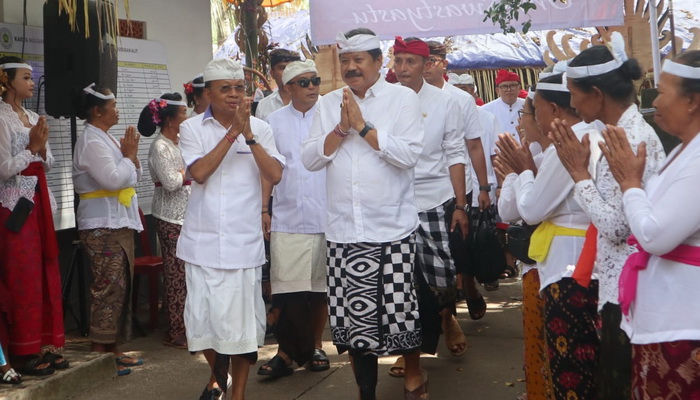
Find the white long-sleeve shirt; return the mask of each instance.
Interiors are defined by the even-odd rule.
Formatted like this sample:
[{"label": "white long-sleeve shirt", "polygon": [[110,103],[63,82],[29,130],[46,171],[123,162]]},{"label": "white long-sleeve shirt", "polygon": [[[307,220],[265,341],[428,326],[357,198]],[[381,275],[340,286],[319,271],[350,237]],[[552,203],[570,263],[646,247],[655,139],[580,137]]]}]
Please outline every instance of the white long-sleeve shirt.
[{"label": "white long-sleeve shirt", "polygon": [[[618,304],[618,283],[622,267],[626,259],[635,250],[625,242],[630,234],[629,226],[623,212],[621,191],[610,170],[607,159],[601,158],[596,167],[595,180],[585,180],[577,182],[575,188],[575,198],[588,215],[598,231],[596,258],[596,269],[599,281],[599,310],[607,303]],[[645,181],[658,171],[665,158],[663,147],[656,133],[637,110],[636,105],[631,105],[621,116],[617,125],[625,130],[628,140],[635,151],[640,142],[647,142],[647,156],[644,177]]]},{"label": "white long-sleeve shirt", "polygon": [[418,93],[422,111],[424,131],[423,149],[415,167],[415,191],[419,211],[426,211],[434,208],[455,196],[448,167],[466,162],[466,146],[460,122],[460,112],[457,102],[451,97],[438,88],[424,82]]},{"label": "white long-sleeve shirt", "polygon": [[[562,227],[585,230],[590,223],[590,219],[576,201],[573,194],[574,181],[562,164],[553,145],[543,151],[542,162],[538,169],[536,178],[531,170],[526,170],[515,179],[514,190],[518,213],[526,223],[532,225],[547,221]],[[541,289],[566,277],[570,277],[582,249],[585,237],[565,236],[554,236],[547,258],[537,264],[541,283]],[[579,140],[586,132],[592,137],[591,144],[591,161],[589,169],[593,171],[600,154],[597,137],[598,131],[591,125],[581,122],[571,127]]]},{"label": "white long-sleeve shirt", "polygon": [[191,189],[191,185],[183,185],[184,179],[181,172],[186,168],[179,146],[161,134],[158,134],[149,149],[148,161],[150,174],[153,182],[161,185],[155,187],[152,202],[152,215],[164,221],[179,225],[182,225]]},{"label": "white long-sleeve shirt", "polygon": [[[216,269],[239,269],[259,267],[265,263],[261,213],[262,201],[261,175],[250,148],[241,133],[232,145],[218,167],[203,184],[192,183],[191,194],[177,247],[177,257],[189,263]],[[183,122],[180,127],[180,146],[187,168],[212,151],[224,137],[228,129],[219,123],[208,108],[204,113]],[[259,145],[272,157],[284,165],[285,159],[276,149],[270,125],[257,118],[250,116],[250,126],[253,134],[258,136]]]},{"label": "white long-sleeve shirt", "polygon": [[286,164],[281,180],[275,187],[271,230],[275,232],[310,234],[324,233],[326,228],[326,177],[325,170],[311,172],[304,167],[301,160],[301,153],[302,143],[308,138],[316,109],[316,105],[304,114],[297,110],[290,104],[268,115],[268,122],[272,129],[278,151],[286,158]]},{"label": "white long-sleeve shirt", "polygon": [[344,138],[337,150],[328,156],[324,155],[324,140],[340,121],[340,117],[343,89],[336,90],[320,99],[309,137],[302,147],[302,162],[307,169],[314,171],[326,168],[327,195],[327,240],[339,243],[353,243],[364,242],[381,243],[403,239],[418,227],[418,210],[415,198],[414,169],[421,152],[424,133],[419,98],[413,90],[397,85],[393,85],[380,78],[366,93],[363,99],[353,95],[361,110],[364,120],[373,123],[377,132],[379,150],[375,150],[359,135],[354,133]]},{"label": "white long-sleeve shirt", "polygon": [[[72,172],[74,188],[78,194],[83,194],[101,190],[113,191],[136,186],[142,175],[142,169],[136,167],[132,161],[122,155],[118,140],[110,133],[102,130],[86,122],[84,131],[77,140],[75,147]],[[78,230],[105,228],[115,229],[122,228],[129,228],[139,231],[143,229],[138,211],[138,203],[137,194],[131,198],[131,205],[127,207],[121,204],[116,197],[105,197],[90,199],[81,199],[77,212]]]},{"label": "white long-sleeve shirt", "polygon": [[[24,176],[19,174],[33,162],[42,162],[47,173],[55,163],[48,141],[46,145],[46,159],[44,160],[39,154],[33,155],[26,148],[29,143],[29,132],[31,128],[24,126],[16,112],[12,109],[11,105],[0,100],[0,206],[13,210],[21,196],[32,202],[36,192],[37,176]],[[39,118],[38,114],[30,110],[23,109],[28,118],[29,123],[33,126],[37,124]],[[49,189],[49,199],[52,211],[55,212],[57,208],[55,198]]]},{"label": "white long-sleeve shirt", "polygon": [[279,90],[275,90],[273,93],[264,98],[258,102],[255,113],[255,117],[266,121],[268,116],[273,112],[285,106],[285,105],[279,93]]},{"label": "white long-sleeve shirt", "polygon": [[499,122],[502,132],[507,132],[520,143],[520,137],[516,130],[516,127],[518,123],[518,111],[521,110],[526,100],[519,98],[517,98],[513,105],[506,104],[500,97],[482,106],[483,109],[494,114]]},{"label": "white long-sleeve shirt", "polygon": [[629,320],[623,319],[623,326],[634,344],[645,344],[686,340],[700,340],[700,302],[697,297],[700,280],[700,267],[663,259],[658,257],[673,250],[679,245],[700,246],[700,185],[700,134],[686,146],[679,145],[670,153],[662,171],[648,180],[643,190],[638,188],[626,190],[623,196],[624,212],[631,230],[644,250],[651,253],[647,268],[639,272],[636,299],[632,304]]},{"label": "white long-sleeve shirt", "polygon": [[[498,139],[498,135],[501,131],[500,125],[495,115],[479,107],[477,110],[483,130],[481,141],[483,149],[486,167],[487,178],[488,182],[492,189],[489,193],[492,204],[496,202],[495,188],[497,181],[493,167],[491,157],[496,155],[496,143]],[[470,174],[473,189],[473,193],[479,193],[479,184],[476,172],[472,165],[466,173]],[[479,203],[478,196],[472,196],[472,206],[478,207]]]}]

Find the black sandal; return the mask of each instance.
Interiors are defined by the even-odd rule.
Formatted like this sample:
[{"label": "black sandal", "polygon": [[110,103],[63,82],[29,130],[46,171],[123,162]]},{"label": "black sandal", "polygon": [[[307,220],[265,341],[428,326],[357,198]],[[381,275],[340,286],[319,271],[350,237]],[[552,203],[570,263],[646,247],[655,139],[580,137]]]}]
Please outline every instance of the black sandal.
[{"label": "black sandal", "polygon": [[38,368],[39,365],[47,363],[37,356],[29,359],[22,366],[17,368],[17,371],[24,375],[37,376],[47,376],[53,374],[56,370],[51,366],[44,368]]},{"label": "black sandal", "polygon": [[0,383],[5,384],[10,384],[15,385],[20,384],[24,381],[23,380],[20,374],[16,372],[12,367],[8,371],[3,374],[0,378]]},{"label": "black sandal", "polygon": [[482,295],[477,298],[472,298],[474,299],[467,298],[466,301],[470,318],[473,320],[478,320],[484,317],[487,309],[487,305]]},{"label": "black sandal", "polygon": [[69,368],[70,364],[61,354],[48,352],[43,355],[42,359],[42,363],[49,363],[52,368],[59,370],[63,370]]},{"label": "black sandal", "polygon": [[329,359],[326,354],[324,350],[320,349],[315,349],[311,358],[308,365],[309,370],[313,372],[318,372],[327,370],[330,368],[330,364]]},{"label": "black sandal", "polygon": [[[287,364],[283,358],[276,354],[271,360],[264,364],[260,367],[257,373],[259,375],[266,376],[271,378],[275,378],[287,376],[293,374],[293,369]],[[266,367],[270,369],[266,369]]]}]

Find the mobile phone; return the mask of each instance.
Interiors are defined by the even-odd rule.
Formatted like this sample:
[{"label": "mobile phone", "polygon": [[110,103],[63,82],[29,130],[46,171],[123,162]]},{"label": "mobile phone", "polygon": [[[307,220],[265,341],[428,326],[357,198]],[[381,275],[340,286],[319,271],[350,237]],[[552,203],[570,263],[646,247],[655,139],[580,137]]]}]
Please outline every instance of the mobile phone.
[{"label": "mobile phone", "polygon": [[10,230],[16,233],[19,233],[32,211],[34,206],[33,202],[24,197],[20,197],[19,201],[18,201],[5,223],[5,227]]}]

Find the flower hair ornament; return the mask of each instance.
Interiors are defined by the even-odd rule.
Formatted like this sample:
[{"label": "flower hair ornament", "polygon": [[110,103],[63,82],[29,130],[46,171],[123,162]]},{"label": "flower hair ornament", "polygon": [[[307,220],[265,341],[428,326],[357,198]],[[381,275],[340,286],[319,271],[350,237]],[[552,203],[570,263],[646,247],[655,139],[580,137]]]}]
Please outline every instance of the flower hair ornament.
[{"label": "flower hair ornament", "polygon": [[148,106],[152,116],[152,121],[155,125],[159,126],[162,122],[159,112],[166,107],[167,107],[168,103],[163,99],[153,99],[149,102]]},{"label": "flower hair ornament", "polygon": [[190,95],[194,92],[194,88],[192,82],[188,82],[184,84],[183,83],[184,90],[186,95]]}]

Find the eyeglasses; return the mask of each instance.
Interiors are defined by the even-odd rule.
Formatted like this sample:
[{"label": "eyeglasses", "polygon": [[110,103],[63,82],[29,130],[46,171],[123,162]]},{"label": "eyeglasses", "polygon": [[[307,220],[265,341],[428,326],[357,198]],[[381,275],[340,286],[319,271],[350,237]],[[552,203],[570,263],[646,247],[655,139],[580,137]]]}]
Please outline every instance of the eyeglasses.
[{"label": "eyeglasses", "polygon": [[298,84],[301,88],[305,88],[309,86],[311,84],[318,87],[320,85],[321,81],[321,77],[317,76],[316,77],[310,78],[301,78],[295,81],[288,82],[288,84]]},{"label": "eyeglasses", "polygon": [[519,83],[515,83],[513,84],[499,85],[498,88],[504,91],[512,91],[517,90],[520,86],[520,84]]},{"label": "eyeglasses", "polygon": [[521,110],[519,110],[518,113],[519,118],[523,118],[523,115],[534,115],[534,112],[529,112]]},{"label": "eyeglasses", "polygon": [[443,60],[442,58],[431,56],[430,58],[429,56],[429,61],[435,63],[442,62]]},{"label": "eyeglasses", "polygon": [[227,94],[234,90],[237,92],[245,92],[245,88],[246,89],[245,85],[222,85],[217,88],[220,93],[223,94]]}]

